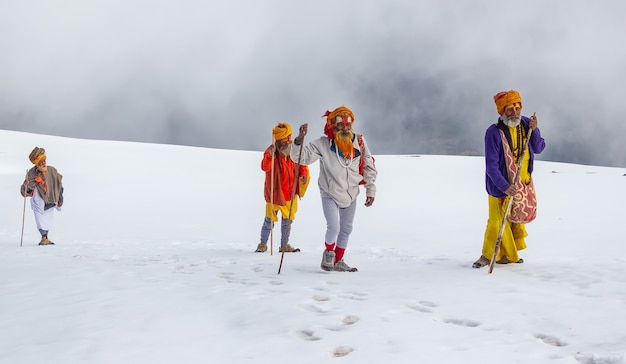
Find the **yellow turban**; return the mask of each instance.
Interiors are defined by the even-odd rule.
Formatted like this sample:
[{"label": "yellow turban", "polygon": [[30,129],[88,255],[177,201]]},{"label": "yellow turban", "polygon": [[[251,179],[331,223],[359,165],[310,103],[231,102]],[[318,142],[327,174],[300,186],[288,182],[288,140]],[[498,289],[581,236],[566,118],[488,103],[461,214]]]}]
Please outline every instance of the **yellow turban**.
[{"label": "yellow turban", "polygon": [[518,91],[514,90],[510,90],[508,91],[504,91],[500,92],[494,96],[494,100],[496,104],[497,111],[500,116],[504,112],[505,107],[511,105],[515,103],[520,103],[521,106],[522,101],[521,97]]},{"label": "yellow turban", "polygon": [[287,123],[285,123],[279,122],[276,127],[273,128],[272,132],[274,139],[275,140],[279,140],[284,139],[291,135],[292,135],[292,130],[291,126]]},{"label": "yellow turban", "polygon": [[35,165],[37,165],[42,159],[46,158],[45,149],[43,148],[35,147],[31,152],[29,156],[29,160]]}]

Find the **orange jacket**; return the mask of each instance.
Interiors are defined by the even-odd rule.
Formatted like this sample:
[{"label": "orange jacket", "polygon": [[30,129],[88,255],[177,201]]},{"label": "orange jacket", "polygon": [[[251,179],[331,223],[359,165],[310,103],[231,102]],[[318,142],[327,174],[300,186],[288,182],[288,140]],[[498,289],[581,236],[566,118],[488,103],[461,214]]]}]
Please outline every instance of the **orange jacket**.
[{"label": "orange jacket", "polygon": [[[264,190],[264,194],[266,202],[281,206],[285,206],[287,201],[291,201],[291,195],[293,191],[294,182],[297,163],[291,160],[289,156],[276,151],[274,161],[274,184],[273,182],[274,192],[272,201],[270,192],[272,185],[271,181],[272,167],[272,158],[269,154],[269,147],[265,150],[261,164],[261,169],[266,172]],[[309,170],[307,165],[300,165],[299,174],[299,178],[305,177],[308,185],[309,177]],[[302,197],[307,186],[302,186],[299,182],[296,188],[296,195]]]}]

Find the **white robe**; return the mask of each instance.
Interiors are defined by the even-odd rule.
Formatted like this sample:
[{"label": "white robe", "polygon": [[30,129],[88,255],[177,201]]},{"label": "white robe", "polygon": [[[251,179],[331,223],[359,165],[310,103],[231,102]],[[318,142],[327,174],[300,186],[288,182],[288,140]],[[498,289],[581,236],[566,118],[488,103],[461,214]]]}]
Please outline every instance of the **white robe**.
[{"label": "white robe", "polygon": [[54,213],[55,209],[59,211],[62,209],[57,206],[44,211],[45,204],[44,201],[39,194],[35,187],[33,195],[31,199],[31,207],[34,212],[35,219],[38,229],[47,231],[52,228]]}]

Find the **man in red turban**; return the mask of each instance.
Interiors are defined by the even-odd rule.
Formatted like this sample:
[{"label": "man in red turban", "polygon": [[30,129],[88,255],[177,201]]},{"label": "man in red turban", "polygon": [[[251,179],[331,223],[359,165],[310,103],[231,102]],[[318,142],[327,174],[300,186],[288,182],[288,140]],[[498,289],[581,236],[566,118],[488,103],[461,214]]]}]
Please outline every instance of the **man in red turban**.
[{"label": "man in red turban", "polygon": [[326,135],[312,141],[307,145],[303,145],[303,141],[308,129],[308,124],[303,124],[299,129],[299,134],[293,143],[301,148],[292,148],[291,154],[292,158],[300,160],[305,166],[320,160],[320,169],[318,183],[322,199],[322,207],[326,222],[325,246],[320,269],[327,271],[356,272],[357,268],[351,267],[343,260],[344,255],[352,229],[356,208],[356,201],[360,191],[360,184],[365,187],[365,206],[371,206],[374,201],[376,190],[375,182],[377,174],[372,155],[363,137],[354,133],[352,127],[355,119],[354,114],[350,109],[344,106],[340,106],[334,110],[325,112],[326,122],[323,130]]}]

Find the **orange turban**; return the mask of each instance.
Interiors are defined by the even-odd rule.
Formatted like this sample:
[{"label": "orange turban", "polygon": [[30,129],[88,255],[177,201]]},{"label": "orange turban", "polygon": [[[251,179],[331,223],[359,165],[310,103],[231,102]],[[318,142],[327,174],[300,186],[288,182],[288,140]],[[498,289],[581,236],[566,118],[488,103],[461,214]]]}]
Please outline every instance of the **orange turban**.
[{"label": "orange turban", "polygon": [[42,159],[46,158],[45,149],[43,148],[35,147],[31,152],[29,156],[29,160],[35,165],[39,164],[39,163]]},{"label": "orange turban", "polygon": [[520,103],[521,106],[522,101],[521,97],[518,91],[514,90],[507,91],[503,91],[498,93],[494,96],[494,101],[496,105],[497,111],[500,116],[504,112],[505,107],[511,105],[515,103]]},{"label": "orange turban", "polygon": [[284,139],[291,135],[292,135],[292,130],[291,126],[287,123],[278,122],[277,126],[273,128],[272,133],[274,140],[279,140]]},{"label": "orange turban", "polygon": [[324,129],[324,133],[331,139],[333,139],[333,126],[336,116],[343,115],[349,115],[354,123],[355,119],[354,114],[350,109],[343,105],[332,111],[327,111],[323,116],[327,117],[326,122]]}]

